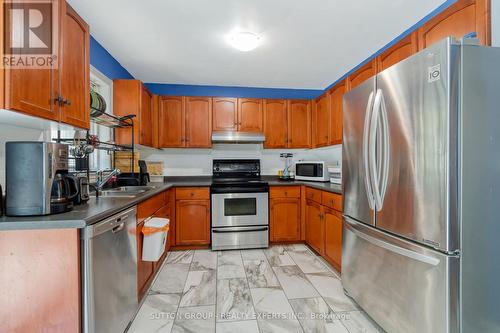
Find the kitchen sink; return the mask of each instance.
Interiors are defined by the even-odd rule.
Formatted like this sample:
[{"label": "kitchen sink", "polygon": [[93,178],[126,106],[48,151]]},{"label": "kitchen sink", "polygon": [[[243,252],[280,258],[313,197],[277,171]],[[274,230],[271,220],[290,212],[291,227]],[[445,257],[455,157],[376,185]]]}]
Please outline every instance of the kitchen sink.
[{"label": "kitchen sink", "polygon": [[138,195],[146,192],[151,190],[155,188],[155,186],[124,186],[120,187],[102,190],[99,194],[100,197],[111,197],[128,198],[132,198]]}]

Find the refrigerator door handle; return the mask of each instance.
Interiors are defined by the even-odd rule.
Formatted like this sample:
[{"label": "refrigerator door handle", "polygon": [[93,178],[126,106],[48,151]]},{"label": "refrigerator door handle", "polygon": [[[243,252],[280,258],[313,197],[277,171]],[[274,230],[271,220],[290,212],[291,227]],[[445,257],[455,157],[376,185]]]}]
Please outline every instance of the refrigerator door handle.
[{"label": "refrigerator door handle", "polygon": [[379,185],[379,170],[380,164],[377,160],[377,136],[379,128],[379,121],[380,111],[381,97],[382,91],[378,89],[375,96],[375,100],[372,113],[369,127],[368,150],[368,160],[370,172],[369,177],[371,184],[373,192],[374,203],[376,211],[380,211],[382,206],[382,200]]},{"label": "refrigerator door handle", "polygon": [[346,224],[345,224],[348,229],[359,237],[374,245],[382,248],[397,254],[434,266],[439,265],[440,261],[438,258],[432,257],[424,254],[418,253],[390,243],[378,238],[376,238],[361,231],[356,228],[356,225],[351,222],[347,219],[345,219]]},{"label": "refrigerator door handle", "polygon": [[374,105],[374,117],[372,125],[376,127],[374,136],[378,142],[373,143],[375,151],[372,152],[373,156],[376,154],[374,171],[376,172],[372,176],[373,186],[375,189],[375,194],[376,210],[379,211],[383,208],[383,204],[387,188],[388,182],[389,165],[390,161],[389,157],[390,147],[390,143],[388,119],[387,110],[384,95],[382,90],[378,88],[376,95]]},{"label": "refrigerator door handle", "polygon": [[363,135],[362,152],[363,150],[363,163],[365,171],[365,188],[370,209],[375,210],[375,205],[372,186],[370,178],[369,150],[369,144],[370,124],[372,116],[373,106],[373,99],[374,95],[373,90],[369,96],[366,108]]},{"label": "refrigerator door handle", "polygon": [[389,172],[390,158],[390,134],[388,122],[388,117],[386,104],[383,92],[384,91],[380,90],[380,102],[382,133],[382,175],[380,192],[381,194],[381,204],[380,209],[382,209],[386,192],[387,190]]}]

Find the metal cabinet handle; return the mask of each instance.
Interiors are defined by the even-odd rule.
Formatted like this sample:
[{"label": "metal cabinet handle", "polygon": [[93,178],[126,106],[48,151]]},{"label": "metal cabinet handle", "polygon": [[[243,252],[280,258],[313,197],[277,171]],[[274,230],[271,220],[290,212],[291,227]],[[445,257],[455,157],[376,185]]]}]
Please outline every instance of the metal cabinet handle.
[{"label": "metal cabinet handle", "polygon": [[112,229],[112,231],[113,233],[117,233],[124,229],[125,223],[126,222],[122,222],[122,223]]}]

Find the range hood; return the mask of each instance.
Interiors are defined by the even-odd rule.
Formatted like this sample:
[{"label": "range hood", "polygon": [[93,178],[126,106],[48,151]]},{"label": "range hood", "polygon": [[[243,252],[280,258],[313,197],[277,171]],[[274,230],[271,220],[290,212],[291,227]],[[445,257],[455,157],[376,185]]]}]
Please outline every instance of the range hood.
[{"label": "range hood", "polygon": [[247,132],[225,131],[218,131],[212,133],[212,142],[215,143],[263,143],[265,140],[265,136],[263,133]]}]

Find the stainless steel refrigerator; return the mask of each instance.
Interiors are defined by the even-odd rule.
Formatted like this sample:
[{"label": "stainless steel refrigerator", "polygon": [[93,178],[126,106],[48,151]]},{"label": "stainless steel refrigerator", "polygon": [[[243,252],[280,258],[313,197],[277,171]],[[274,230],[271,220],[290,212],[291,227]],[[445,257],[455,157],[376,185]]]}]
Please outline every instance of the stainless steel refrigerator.
[{"label": "stainless steel refrigerator", "polygon": [[500,49],[474,45],[473,41],[461,42],[448,38],[383,71],[344,96],[344,137],[343,154],[344,214],[342,268],[342,281],[345,291],[387,332],[500,332]]}]

